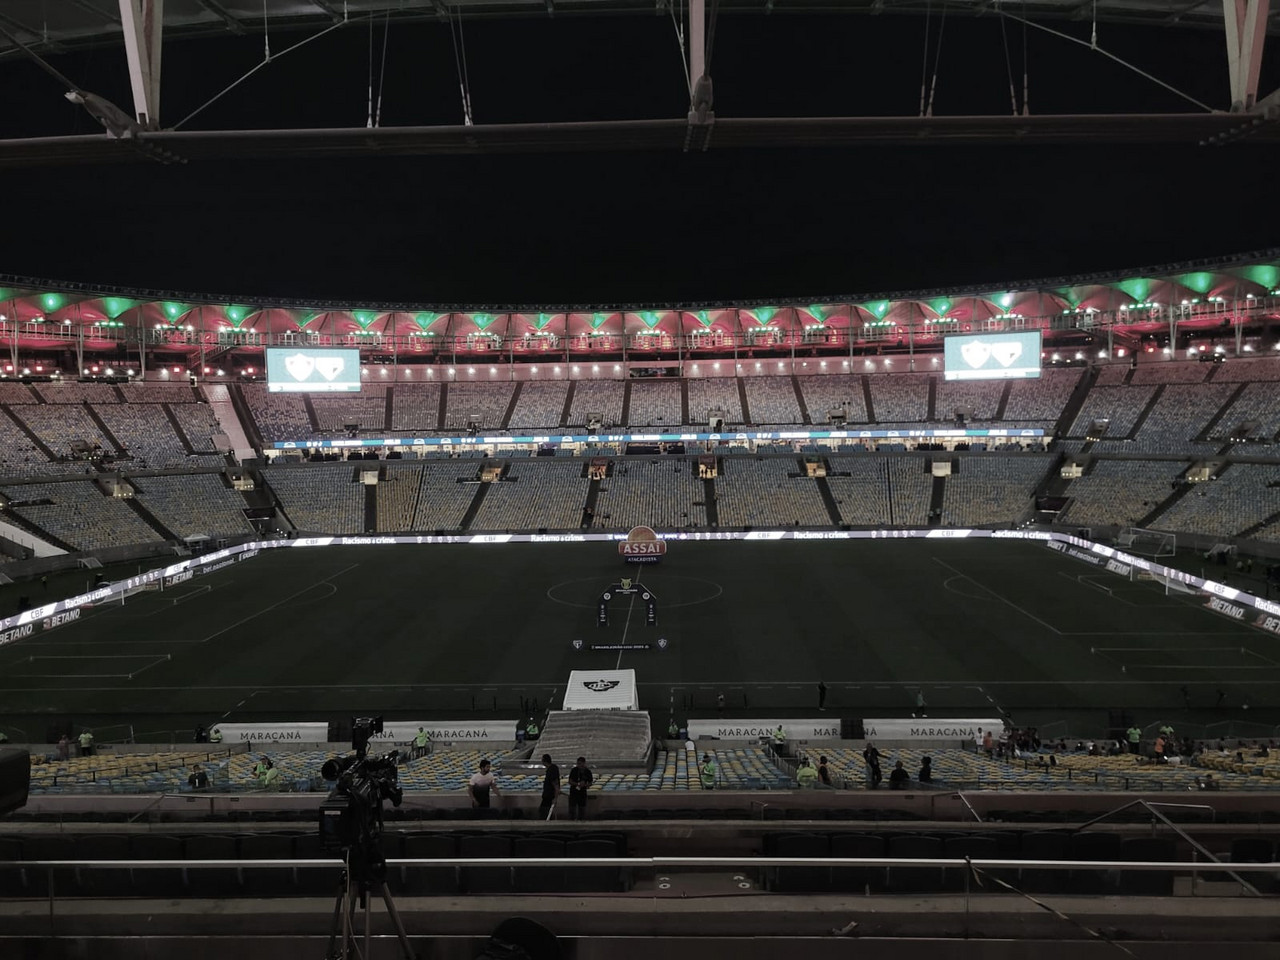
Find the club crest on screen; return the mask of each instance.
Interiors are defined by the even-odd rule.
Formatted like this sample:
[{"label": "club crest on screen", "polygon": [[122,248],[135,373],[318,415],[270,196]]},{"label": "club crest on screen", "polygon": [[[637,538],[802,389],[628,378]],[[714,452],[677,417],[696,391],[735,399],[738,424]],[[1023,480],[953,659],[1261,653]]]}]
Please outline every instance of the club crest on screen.
[{"label": "club crest on screen", "polygon": [[302,353],[298,353],[285,358],[285,366],[288,374],[298,381],[303,381],[310,377],[315,368],[315,362],[312,357]]},{"label": "club crest on screen", "polygon": [[991,347],[991,354],[1003,367],[1008,367],[1022,355],[1023,347],[1021,343],[1015,340],[1007,340],[995,343]]},{"label": "club crest on screen", "polygon": [[332,380],[345,368],[345,362],[343,358],[339,356],[326,356],[315,359],[315,369],[327,380]]},{"label": "club crest on screen", "polygon": [[974,340],[964,343],[961,347],[961,353],[964,360],[971,368],[977,369],[984,365],[991,356],[991,347],[986,343],[980,340]]}]

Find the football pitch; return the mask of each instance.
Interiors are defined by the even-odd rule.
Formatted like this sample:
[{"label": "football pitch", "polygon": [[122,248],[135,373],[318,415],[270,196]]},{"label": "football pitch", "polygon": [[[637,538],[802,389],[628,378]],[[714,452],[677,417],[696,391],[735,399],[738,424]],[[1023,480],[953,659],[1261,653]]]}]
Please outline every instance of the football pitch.
[{"label": "football pitch", "polygon": [[[1201,600],[1093,568],[1032,542],[985,540],[920,540],[676,542],[658,566],[626,567],[610,543],[381,546],[275,549],[168,589],[89,609],[76,622],[0,648],[0,720],[39,740],[61,723],[112,731],[129,725],[140,738],[188,737],[193,724],[226,721],[346,719],[353,715],[450,719],[516,717],[533,705],[556,707],[570,669],[635,668],[642,707],[658,718],[714,715],[722,693],[727,717],[816,716],[816,683],[826,682],[829,715],[856,718],[910,715],[923,695],[930,717],[989,717],[1005,711],[1019,724],[1073,718],[1073,729],[1100,731],[1119,709],[1143,725],[1160,720],[1205,724],[1228,720],[1275,725],[1280,677],[1280,639],[1207,610]],[[643,601],[617,596],[607,626],[597,625],[597,598],[611,583],[630,575],[657,596],[657,625],[647,626]],[[600,644],[654,648],[592,650]]]}]

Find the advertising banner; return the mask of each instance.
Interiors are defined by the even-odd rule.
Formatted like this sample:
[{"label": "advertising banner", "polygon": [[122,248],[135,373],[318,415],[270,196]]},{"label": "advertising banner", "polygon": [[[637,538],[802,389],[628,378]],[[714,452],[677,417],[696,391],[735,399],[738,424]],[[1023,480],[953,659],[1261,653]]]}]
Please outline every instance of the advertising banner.
[{"label": "advertising banner", "polygon": [[721,739],[744,739],[753,740],[765,737],[772,737],[780,725],[787,739],[838,739],[841,735],[839,719],[791,719],[765,718],[760,719],[707,720],[690,720],[687,725],[689,737],[696,740],[700,737],[709,737]]},{"label": "advertising banner", "polygon": [[389,748],[394,745],[410,743],[417,734],[420,727],[426,730],[434,741],[443,742],[466,741],[470,742],[499,741],[514,742],[517,720],[504,720],[433,721],[419,720],[384,720],[384,730],[382,734],[371,737],[371,742]]},{"label": "advertising banner", "polygon": [[884,739],[889,741],[912,740],[975,740],[980,738],[985,731],[992,731],[994,737],[1000,737],[1004,728],[1003,720],[996,718],[973,719],[935,718],[887,718],[887,719],[863,719],[864,736],[868,740]]},{"label": "advertising banner", "polygon": [[327,722],[277,722],[273,723],[216,723],[211,730],[221,732],[224,744],[243,743],[325,743],[329,741],[329,726]]}]

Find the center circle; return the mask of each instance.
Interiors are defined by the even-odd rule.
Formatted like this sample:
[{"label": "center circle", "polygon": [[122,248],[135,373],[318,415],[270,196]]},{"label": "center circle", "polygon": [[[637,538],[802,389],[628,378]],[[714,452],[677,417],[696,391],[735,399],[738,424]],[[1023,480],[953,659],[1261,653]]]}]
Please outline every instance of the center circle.
[{"label": "center circle", "polygon": [[[660,584],[643,584],[651,587],[656,593],[660,607],[666,611],[710,602],[719,598],[724,592],[723,585],[707,579],[680,575],[665,575]],[[545,592],[549,600],[566,606],[584,609],[596,609],[597,601],[583,602],[573,598],[585,595],[598,597],[609,585],[605,577],[587,577],[556,583]],[[662,601],[663,584],[678,582],[695,585],[689,592],[689,598],[671,602]]]}]

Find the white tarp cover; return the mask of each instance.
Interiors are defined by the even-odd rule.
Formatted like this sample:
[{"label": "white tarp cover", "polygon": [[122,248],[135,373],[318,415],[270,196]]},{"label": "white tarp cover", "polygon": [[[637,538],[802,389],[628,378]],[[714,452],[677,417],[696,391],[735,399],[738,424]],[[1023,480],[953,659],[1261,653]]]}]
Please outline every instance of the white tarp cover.
[{"label": "white tarp cover", "polygon": [[635,671],[629,670],[577,670],[571,671],[563,702],[563,710],[639,710]]}]

